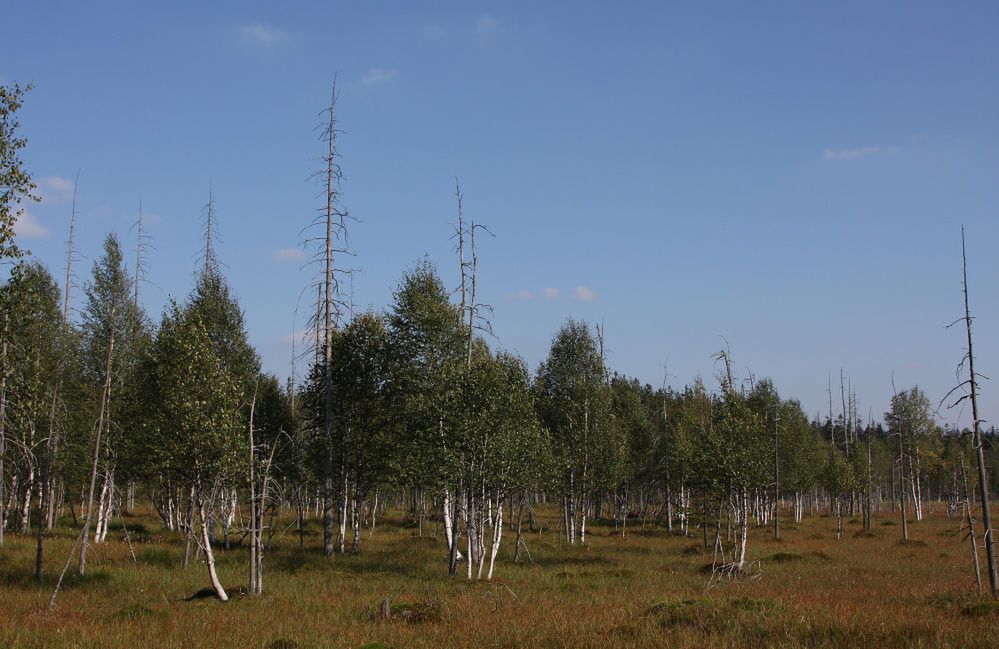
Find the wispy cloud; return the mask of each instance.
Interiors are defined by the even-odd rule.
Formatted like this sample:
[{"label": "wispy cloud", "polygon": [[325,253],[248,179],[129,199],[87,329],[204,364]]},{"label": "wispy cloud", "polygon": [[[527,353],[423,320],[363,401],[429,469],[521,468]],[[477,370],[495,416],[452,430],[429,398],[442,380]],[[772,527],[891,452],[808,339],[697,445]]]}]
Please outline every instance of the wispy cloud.
[{"label": "wispy cloud", "polygon": [[272,253],[272,259],[279,262],[296,261],[303,259],[305,255],[303,251],[299,248],[283,248],[277,250]]},{"label": "wispy cloud", "polygon": [[573,292],[573,297],[578,300],[583,301],[591,301],[595,300],[597,296],[594,290],[587,286],[576,286]]},{"label": "wispy cloud", "polygon": [[161,222],[161,217],[158,213],[148,212],[144,211],[142,217],[144,223],[149,224],[157,224]]},{"label": "wispy cloud", "polygon": [[31,212],[24,210],[19,216],[14,225],[14,231],[16,236],[27,238],[41,238],[49,235],[49,230],[40,224]]},{"label": "wispy cloud", "polygon": [[531,290],[527,289],[521,289],[514,292],[510,292],[506,294],[507,299],[514,300],[523,300],[521,301],[531,300],[534,298],[534,294]]},{"label": "wispy cloud", "polygon": [[476,33],[480,35],[485,35],[494,31],[499,26],[499,21],[489,14],[482,14],[476,19],[475,28]]},{"label": "wispy cloud", "polygon": [[361,85],[375,85],[390,82],[394,80],[398,77],[398,72],[396,69],[378,68],[371,68],[361,79]]},{"label": "wispy cloud", "polygon": [[266,47],[270,47],[287,38],[287,33],[280,29],[257,23],[259,24],[253,24],[240,26],[239,31],[243,41],[250,44]]},{"label": "wispy cloud", "polygon": [[545,298],[551,300],[559,298],[560,293],[559,289],[550,287],[543,289],[543,294]]},{"label": "wispy cloud", "polygon": [[863,146],[851,148],[838,148],[840,149],[828,148],[824,149],[822,157],[827,160],[852,160],[875,155],[898,153],[898,146],[879,146]]},{"label": "wispy cloud", "polygon": [[40,191],[43,201],[48,202],[67,202],[73,199],[74,181],[58,176],[48,176],[41,179],[40,184]]}]

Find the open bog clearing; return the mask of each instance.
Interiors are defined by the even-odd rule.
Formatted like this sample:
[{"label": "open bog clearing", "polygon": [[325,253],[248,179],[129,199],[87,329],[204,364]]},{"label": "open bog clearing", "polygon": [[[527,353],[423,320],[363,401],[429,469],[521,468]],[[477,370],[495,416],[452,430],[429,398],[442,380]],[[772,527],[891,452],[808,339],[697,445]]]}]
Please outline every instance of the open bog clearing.
[{"label": "open bog clearing", "polygon": [[994,517],[999,495],[998,338],[999,206],[999,2],[899,3],[573,3],[571,12],[547,2],[353,3],[303,0],[279,11],[260,3],[163,3],[154,7],[6,2],[0,49],[0,648],[432,649],[506,647],[999,648],[999,570]]},{"label": "open bog clearing", "polygon": [[[749,560],[760,559],[760,576],[709,586],[711,555],[699,537],[667,536],[663,529],[632,522],[623,539],[609,523],[590,527],[585,547],[568,547],[555,531],[555,510],[540,518],[545,530],[525,535],[534,562],[512,563],[512,543],[503,545],[492,582],[448,578],[444,536],[426,522],[422,539],[401,514],[389,514],[356,554],[324,558],[316,542],[322,531],[314,519],[306,529],[306,551],[300,551],[294,527],[276,534],[272,553],[266,555],[264,594],[255,598],[185,600],[205,586],[204,565],[195,562],[183,570],[184,537],[162,531],[158,518],[127,516],[139,562],[134,566],[119,526],[94,555],[94,567],[83,580],[68,576],[53,613],[45,609],[56,576],[48,572],[41,587],[30,574],[35,544],[13,535],[0,555],[0,606],[4,612],[0,643],[4,647],[158,647],[224,646],[289,648],[298,647],[729,647],[999,647],[999,606],[975,597],[969,544],[960,542],[958,519],[948,519],[939,508],[920,522],[910,524],[910,541],[902,545],[897,517],[876,516],[872,533],[863,533],[860,518],[846,521],[843,539],[836,540],[836,518],[816,515],[796,526],[785,522],[782,542],[773,542],[769,528],[750,531]],[[223,583],[234,592],[247,581],[248,550],[234,549],[216,554]],[[66,528],[51,540],[51,564],[69,553],[72,532]],[[387,596],[392,616],[386,620],[381,609]]]}]

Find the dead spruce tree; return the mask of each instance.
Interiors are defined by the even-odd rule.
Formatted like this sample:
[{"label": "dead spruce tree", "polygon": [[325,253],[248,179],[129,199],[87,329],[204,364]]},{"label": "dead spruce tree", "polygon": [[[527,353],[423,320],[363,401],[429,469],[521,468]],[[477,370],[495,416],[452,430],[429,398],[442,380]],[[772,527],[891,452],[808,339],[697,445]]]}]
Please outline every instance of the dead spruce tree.
[{"label": "dead spruce tree", "polygon": [[947,406],[951,409],[966,400],[970,401],[972,406],[972,446],[977,461],[979,497],[982,510],[983,534],[985,545],[986,564],[989,580],[990,592],[993,597],[999,597],[999,576],[997,572],[994,533],[991,523],[988,471],[985,460],[978,403],[979,379],[984,376],[976,372],[972,330],[973,320],[971,314],[967,270],[967,259],[964,229],[962,225],[962,276],[964,316],[953,323],[964,322],[967,344],[966,353],[958,367],[959,372],[967,364],[968,379],[962,381],[944,397],[944,402],[954,393],[962,390],[966,392]]},{"label": "dead spruce tree", "polygon": [[[340,201],[340,188],[343,177],[336,141],[337,134],[336,107],[339,93],[334,79],[329,104],[321,111],[320,138],[324,150],[320,157],[321,168],[311,177],[323,186],[323,203],[312,222],[305,230],[320,229],[321,235],[309,237],[305,243],[316,246],[316,260],[320,267],[321,276],[317,284],[317,301],[314,325],[316,350],[315,361],[310,380],[321,389],[321,409],[313,412],[313,423],[319,438],[320,455],[319,464],[323,517],[323,546],[325,556],[331,556],[334,550],[334,512],[338,511],[342,526],[346,509],[344,498],[347,491],[342,470],[338,475],[334,454],[333,385],[329,369],[332,361],[334,332],[343,319],[343,314],[350,310],[341,293],[340,278],[352,271],[341,264],[341,257],[350,256],[347,223],[352,217]],[[343,550],[342,537],[339,549]]]}]

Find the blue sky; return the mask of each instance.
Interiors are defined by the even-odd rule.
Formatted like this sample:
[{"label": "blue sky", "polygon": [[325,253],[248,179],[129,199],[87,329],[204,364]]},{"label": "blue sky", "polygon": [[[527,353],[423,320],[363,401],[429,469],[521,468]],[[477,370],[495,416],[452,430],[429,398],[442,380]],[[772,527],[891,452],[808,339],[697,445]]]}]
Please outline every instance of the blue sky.
[{"label": "blue sky", "polygon": [[[314,128],[337,73],[345,202],[360,221],[352,226],[356,303],[382,309],[404,269],[426,255],[456,284],[457,266],[449,240],[455,175],[461,179],[467,212],[497,235],[481,244],[481,294],[494,308],[495,344],[519,352],[536,365],[561,322],[569,316],[605,323],[612,367],[658,385],[667,361],[674,385],[715,374],[711,355],[728,339],[740,373],[773,377],[783,393],[799,397],[809,412],[825,411],[827,374],[852,376],[862,411],[881,415],[887,407],[892,371],[900,388],[919,383],[936,403],[950,387],[963,346],[960,332],[943,328],[961,314],[959,225],[967,225],[979,363],[984,374],[999,373],[999,306],[995,299],[999,229],[999,6],[994,3],[473,3],[407,3],[17,3],[7,8],[0,50],[0,79],[35,83],[22,114],[28,162],[45,197],[19,225],[20,241],[55,270],[62,268],[70,181],[80,169],[79,275],[84,278],[108,230],[127,239],[141,195],[154,247],[143,301],[155,318],[168,296],[186,296],[200,244],[199,217],[212,184],[221,228],[220,256],[245,310],[250,335],[268,370],[286,376],[296,300],[311,276],[294,251],[321,198],[310,178],[321,150]],[[985,418],[997,418],[999,383],[983,385]]]}]

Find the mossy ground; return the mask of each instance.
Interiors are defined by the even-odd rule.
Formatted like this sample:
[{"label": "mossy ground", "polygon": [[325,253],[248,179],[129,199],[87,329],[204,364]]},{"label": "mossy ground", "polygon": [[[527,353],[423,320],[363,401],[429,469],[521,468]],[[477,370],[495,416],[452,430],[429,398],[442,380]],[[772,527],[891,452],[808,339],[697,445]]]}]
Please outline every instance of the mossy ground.
[{"label": "mossy ground", "polygon": [[[208,584],[203,564],[182,568],[183,540],[146,515],[127,517],[140,563],[134,566],[119,527],[92,553],[86,578],[68,577],[53,612],[46,608],[52,585],[69,552],[75,531],[64,527],[46,545],[46,575],[41,585],[32,576],[34,539],[10,535],[0,553],[0,647],[149,647],[236,646],[244,648],[377,647],[736,647],[999,647],[999,606],[976,596],[969,547],[956,533],[959,523],[938,512],[910,526],[912,542],[899,544],[900,527],[881,524],[894,519],[878,516],[871,534],[859,534],[860,520],[848,520],[843,538],[836,539],[834,518],[815,516],[785,530],[782,542],[773,542],[769,529],[752,530],[749,557],[760,560],[762,575],[712,586],[701,569],[710,556],[700,548],[700,537],[667,536],[664,530],[632,523],[623,539],[610,524],[590,527],[586,547],[568,547],[549,526],[526,537],[534,562],[512,563],[512,535],[504,546],[492,583],[447,578],[444,540],[426,525],[421,539],[399,514],[386,516],[369,540],[366,533],[359,554],[326,559],[321,555],[319,522],[310,520],[303,552],[289,520],[278,525],[274,550],[265,559],[264,595],[256,598],[235,597],[231,602],[185,599]],[[223,583],[234,587],[246,582],[246,549],[217,552]],[[385,620],[379,609],[386,596],[399,614]]]}]

